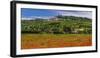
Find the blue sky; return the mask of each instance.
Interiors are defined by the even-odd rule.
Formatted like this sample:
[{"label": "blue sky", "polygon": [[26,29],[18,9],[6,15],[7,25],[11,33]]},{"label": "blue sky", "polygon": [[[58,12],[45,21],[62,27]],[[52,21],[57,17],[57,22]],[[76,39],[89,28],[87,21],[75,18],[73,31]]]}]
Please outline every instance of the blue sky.
[{"label": "blue sky", "polygon": [[21,18],[35,18],[33,17],[37,18],[35,17],[42,18],[50,18],[58,15],[69,16],[74,16],[83,17],[92,18],[92,12],[90,11],[80,11],[66,10],[56,10],[42,9],[34,9],[26,8],[22,8],[21,11]]}]

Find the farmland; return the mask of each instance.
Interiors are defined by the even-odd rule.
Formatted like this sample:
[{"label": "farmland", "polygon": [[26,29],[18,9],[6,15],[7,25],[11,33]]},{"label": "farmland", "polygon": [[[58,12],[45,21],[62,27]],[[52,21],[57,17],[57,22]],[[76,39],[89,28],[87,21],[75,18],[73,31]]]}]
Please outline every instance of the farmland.
[{"label": "farmland", "polygon": [[64,16],[58,15],[60,16],[56,16],[56,18],[46,19],[39,18],[31,20],[21,20],[21,48],[23,49],[27,49],[42,48],[50,48],[65,47],[70,47],[85,46],[91,46],[92,44],[92,19],[87,18],[83,17],[68,16]]},{"label": "farmland", "polygon": [[74,47],[81,46],[79,47],[84,46],[90,46],[93,44],[91,42],[92,36],[88,34],[55,34],[57,35],[51,34],[22,34],[22,37],[21,42],[22,40],[21,44],[22,42],[21,47],[23,49],[28,49],[41,48],[51,48],[64,47]]}]

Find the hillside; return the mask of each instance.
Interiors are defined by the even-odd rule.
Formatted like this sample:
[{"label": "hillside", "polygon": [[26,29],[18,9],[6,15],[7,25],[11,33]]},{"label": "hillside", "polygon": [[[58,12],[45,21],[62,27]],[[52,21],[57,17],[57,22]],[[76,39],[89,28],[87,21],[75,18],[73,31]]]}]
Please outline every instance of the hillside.
[{"label": "hillside", "polygon": [[40,33],[39,34],[45,33],[58,34],[91,34],[92,32],[92,19],[87,18],[83,17],[68,16],[62,16],[60,15],[53,18],[47,19],[40,18],[37,18],[33,20],[21,20],[21,29],[22,33],[38,33],[36,34]]}]

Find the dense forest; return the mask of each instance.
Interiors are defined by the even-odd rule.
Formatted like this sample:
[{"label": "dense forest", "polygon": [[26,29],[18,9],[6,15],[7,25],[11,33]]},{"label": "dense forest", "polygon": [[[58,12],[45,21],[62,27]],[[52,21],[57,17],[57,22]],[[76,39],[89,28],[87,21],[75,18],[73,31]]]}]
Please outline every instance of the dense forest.
[{"label": "dense forest", "polygon": [[87,17],[82,17],[68,16],[64,16],[58,15],[60,16],[56,16],[55,18],[48,19],[38,18],[31,20],[21,20],[21,31],[22,33],[26,33],[41,34],[45,34],[43,33],[48,34],[50,34],[48,33],[53,34],[91,34],[92,32],[92,19],[86,18]]}]

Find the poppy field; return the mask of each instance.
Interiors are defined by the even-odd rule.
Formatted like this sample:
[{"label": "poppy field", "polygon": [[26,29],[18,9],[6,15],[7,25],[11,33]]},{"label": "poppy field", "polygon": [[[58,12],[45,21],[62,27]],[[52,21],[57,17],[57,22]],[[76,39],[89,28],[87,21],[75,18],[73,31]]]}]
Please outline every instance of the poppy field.
[{"label": "poppy field", "polygon": [[58,35],[50,34],[22,34],[22,35],[21,39],[22,37],[21,42],[22,40],[21,45],[21,49],[28,49],[43,48],[54,48],[69,47],[76,47],[81,46],[79,47],[84,46],[91,46],[92,44],[92,36],[88,34],[56,34]]}]

